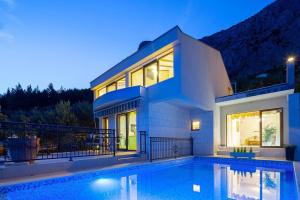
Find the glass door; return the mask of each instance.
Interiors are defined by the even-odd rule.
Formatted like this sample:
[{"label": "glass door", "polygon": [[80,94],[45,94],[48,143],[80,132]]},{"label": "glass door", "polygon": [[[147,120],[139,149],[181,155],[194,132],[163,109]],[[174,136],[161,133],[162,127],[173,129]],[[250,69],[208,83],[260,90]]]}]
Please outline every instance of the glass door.
[{"label": "glass door", "polygon": [[118,130],[117,135],[118,145],[118,149],[122,150],[126,150],[127,148],[127,118],[126,114],[120,114],[122,115],[118,115],[117,124]]},{"label": "glass door", "polygon": [[128,150],[136,150],[136,113],[134,110],[133,112],[129,112],[127,115],[128,119]]},{"label": "glass door", "polygon": [[117,133],[118,139],[118,149],[121,150],[136,150],[136,112],[134,111],[123,114],[119,114],[117,117],[117,125],[118,129]]}]

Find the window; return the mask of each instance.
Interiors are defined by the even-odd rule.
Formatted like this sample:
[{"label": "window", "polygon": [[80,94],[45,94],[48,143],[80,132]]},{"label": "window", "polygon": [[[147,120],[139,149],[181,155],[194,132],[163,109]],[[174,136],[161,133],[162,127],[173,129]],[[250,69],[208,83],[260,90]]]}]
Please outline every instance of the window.
[{"label": "window", "polygon": [[136,71],[131,74],[131,86],[143,86],[143,68],[140,69]]},{"label": "window", "polygon": [[226,131],[227,139],[227,146],[253,146],[276,147],[280,147],[282,142],[281,119],[282,121],[282,109],[274,109],[270,110],[264,110],[260,111],[239,113],[231,114],[227,115]]},{"label": "window", "polygon": [[96,91],[96,98],[97,98],[105,94],[106,94],[106,87],[102,88]]},{"label": "window", "polygon": [[107,86],[107,92],[115,91],[116,89],[116,83],[114,83],[112,84]]},{"label": "window", "polygon": [[255,111],[257,112],[249,112],[227,115],[227,146],[259,146],[260,144],[260,116],[259,111]]},{"label": "window", "polygon": [[117,90],[122,89],[126,87],[125,83],[125,81],[126,83],[125,78],[123,78],[121,79],[116,82],[117,86]]},{"label": "window", "polygon": [[173,77],[174,75],[173,65],[174,59],[174,54],[173,52],[159,59],[159,82],[166,80]]},{"label": "window", "polygon": [[281,146],[281,139],[280,141],[281,133],[281,109],[277,109],[279,110],[274,110],[262,111],[261,115],[262,123],[262,146]]},{"label": "window", "polygon": [[145,87],[146,87],[156,84],[158,81],[157,63],[156,61],[155,62],[148,64],[150,65],[145,66]]},{"label": "window", "polygon": [[200,121],[196,120],[198,121],[194,120],[196,121],[192,121],[192,131],[195,131],[200,130]]}]

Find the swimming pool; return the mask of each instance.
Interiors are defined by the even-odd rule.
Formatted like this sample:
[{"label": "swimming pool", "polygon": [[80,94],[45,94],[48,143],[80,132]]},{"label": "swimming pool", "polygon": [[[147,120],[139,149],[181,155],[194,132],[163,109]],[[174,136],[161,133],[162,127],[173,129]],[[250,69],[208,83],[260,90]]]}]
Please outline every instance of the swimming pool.
[{"label": "swimming pool", "polygon": [[243,161],[230,159],[204,158],[191,157],[177,160],[135,165],[119,168],[101,170],[94,172],[76,174],[76,175],[31,182],[0,187],[0,199],[12,200],[47,199],[62,199],[66,200],[87,199],[91,200],[96,199],[115,199],[119,200],[144,199],[148,200],[169,199],[175,200],[180,199],[290,199],[297,199],[297,192],[292,163],[285,162],[265,161]]}]

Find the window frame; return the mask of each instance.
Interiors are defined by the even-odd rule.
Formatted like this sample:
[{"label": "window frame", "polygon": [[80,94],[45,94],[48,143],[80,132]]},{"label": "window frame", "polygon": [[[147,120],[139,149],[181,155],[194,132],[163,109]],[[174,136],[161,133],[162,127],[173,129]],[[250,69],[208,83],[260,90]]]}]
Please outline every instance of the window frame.
[{"label": "window frame", "polygon": [[[157,59],[157,64],[158,70],[157,68],[158,76],[157,74],[158,82],[158,83],[161,82],[168,80],[174,77],[174,51],[170,51],[172,52],[167,53],[162,56],[158,58]],[[173,52],[173,67],[172,65],[173,71],[173,77],[160,81],[159,79],[159,75],[160,67],[159,60],[163,58],[164,57],[168,56],[168,55],[172,54]]]},{"label": "window frame", "polygon": [[[142,83],[143,82],[141,86],[144,86],[145,84],[144,72],[145,74],[144,70],[145,71],[143,66],[135,70],[130,73],[130,86],[133,87],[134,87],[132,84],[132,78],[133,74],[140,70],[142,70],[142,75],[143,79]],[[135,86],[137,86],[136,84]]]},{"label": "window frame", "polygon": [[[227,136],[228,136],[227,129],[228,120],[227,122],[227,116],[233,114],[238,114],[248,112],[259,112],[259,120],[260,118],[259,127],[259,134],[260,142],[259,146],[255,146],[261,148],[282,148],[283,146],[283,129],[284,125],[283,118],[283,107],[281,107],[277,108],[265,109],[260,110],[246,111],[233,113],[227,114],[225,116],[225,146],[228,147]],[[273,110],[280,110],[280,146],[263,146],[262,143],[262,112],[267,111],[271,111]]]},{"label": "window frame", "polygon": [[116,90],[119,90],[118,87],[117,81],[118,82],[123,79],[125,79],[125,84],[124,88],[119,88],[122,89],[126,88],[126,77],[123,77],[119,78],[119,79],[115,81],[116,86]]}]

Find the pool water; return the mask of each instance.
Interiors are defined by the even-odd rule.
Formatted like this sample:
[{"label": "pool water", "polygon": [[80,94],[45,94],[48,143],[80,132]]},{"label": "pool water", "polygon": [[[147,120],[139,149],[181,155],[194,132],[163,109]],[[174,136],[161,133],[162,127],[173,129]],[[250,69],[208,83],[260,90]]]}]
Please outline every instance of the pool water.
[{"label": "pool water", "polygon": [[169,199],[173,200],[182,199],[241,199],[245,200],[260,199],[269,199],[273,200],[280,199],[297,199],[297,192],[292,164],[270,164],[266,168],[264,163],[257,164],[254,162],[243,164],[226,161],[220,161],[209,159],[188,158],[175,161],[167,161],[158,163],[139,165],[117,169],[105,170],[101,170],[97,172],[83,173],[72,176],[45,180],[0,187],[0,199],[13,200],[28,200],[32,199],[39,200],[61,199],[66,200],[89,199],[131,200],[139,199],[148,200]]}]

